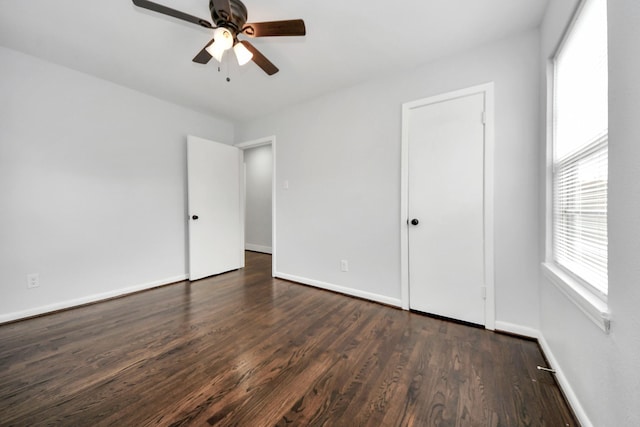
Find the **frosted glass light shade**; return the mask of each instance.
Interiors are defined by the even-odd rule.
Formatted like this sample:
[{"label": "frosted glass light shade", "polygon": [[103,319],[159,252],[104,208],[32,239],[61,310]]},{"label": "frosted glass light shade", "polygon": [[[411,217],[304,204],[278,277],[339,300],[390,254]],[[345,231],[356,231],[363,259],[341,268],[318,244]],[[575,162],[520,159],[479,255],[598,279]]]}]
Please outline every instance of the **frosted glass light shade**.
[{"label": "frosted glass light shade", "polygon": [[253,57],[253,53],[248,50],[242,43],[236,43],[236,44],[233,49],[236,55],[237,60],[240,66],[244,65],[249,62],[252,58]]},{"label": "frosted glass light shade", "polygon": [[207,52],[219,62],[221,62],[225,51],[229,49],[233,46],[233,36],[231,32],[227,29],[223,27],[218,27],[214,32],[214,41],[211,45],[206,48]]}]

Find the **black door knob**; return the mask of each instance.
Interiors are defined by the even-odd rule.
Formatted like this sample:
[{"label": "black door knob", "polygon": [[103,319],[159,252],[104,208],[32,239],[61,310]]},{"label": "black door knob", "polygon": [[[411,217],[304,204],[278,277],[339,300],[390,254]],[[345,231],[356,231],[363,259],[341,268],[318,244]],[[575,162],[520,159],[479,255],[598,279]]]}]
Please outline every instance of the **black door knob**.
[{"label": "black door knob", "polygon": [[415,226],[419,224],[419,220],[415,218],[411,220],[411,224]]},{"label": "black door knob", "polygon": [[193,220],[197,220],[199,217],[197,215],[193,215],[192,218]]}]

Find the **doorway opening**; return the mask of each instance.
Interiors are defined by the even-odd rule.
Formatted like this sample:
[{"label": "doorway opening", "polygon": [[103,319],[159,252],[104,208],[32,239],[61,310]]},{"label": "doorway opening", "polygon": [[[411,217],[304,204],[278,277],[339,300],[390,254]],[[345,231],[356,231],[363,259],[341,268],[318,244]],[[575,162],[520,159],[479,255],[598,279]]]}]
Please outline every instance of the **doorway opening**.
[{"label": "doorway opening", "polygon": [[276,159],[276,136],[270,136],[237,144],[234,146],[244,151],[244,186],[243,197],[245,208],[245,250],[261,253],[271,254],[272,276],[276,270],[276,212],[275,181]]}]

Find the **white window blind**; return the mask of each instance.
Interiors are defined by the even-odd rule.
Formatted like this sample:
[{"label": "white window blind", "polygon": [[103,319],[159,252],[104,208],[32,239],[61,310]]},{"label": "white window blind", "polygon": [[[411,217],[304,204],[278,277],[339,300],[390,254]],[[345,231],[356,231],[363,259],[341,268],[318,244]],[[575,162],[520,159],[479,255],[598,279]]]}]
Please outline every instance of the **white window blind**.
[{"label": "white window blind", "polygon": [[607,29],[606,0],[586,0],[555,59],[554,101],[553,217],[553,261],[558,265],[603,295],[607,294],[608,286],[607,269],[608,259],[607,242],[608,136],[608,110]]}]

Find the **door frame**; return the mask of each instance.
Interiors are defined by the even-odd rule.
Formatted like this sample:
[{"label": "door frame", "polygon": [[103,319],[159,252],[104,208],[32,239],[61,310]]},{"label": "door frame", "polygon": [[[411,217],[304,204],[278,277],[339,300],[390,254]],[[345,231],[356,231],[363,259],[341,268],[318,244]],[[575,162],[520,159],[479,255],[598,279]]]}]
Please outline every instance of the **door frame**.
[{"label": "door frame", "polygon": [[400,242],[401,282],[401,305],[404,310],[409,310],[410,293],[409,282],[409,229],[408,225],[409,183],[409,112],[414,109],[437,103],[480,93],[485,94],[485,118],[484,169],[484,278],[486,290],[485,309],[485,329],[495,330],[495,294],[494,271],[494,143],[495,136],[494,119],[494,82],[484,84],[441,94],[402,104],[401,176]]},{"label": "door frame", "polygon": [[[272,150],[272,196],[271,194],[272,202],[272,277],[275,277],[277,254],[276,229],[276,167],[276,138],[275,135],[265,137],[235,144],[234,146],[244,151],[248,149],[266,145],[271,145]],[[246,188],[243,187],[242,201],[246,204],[246,199],[245,194]]]}]

